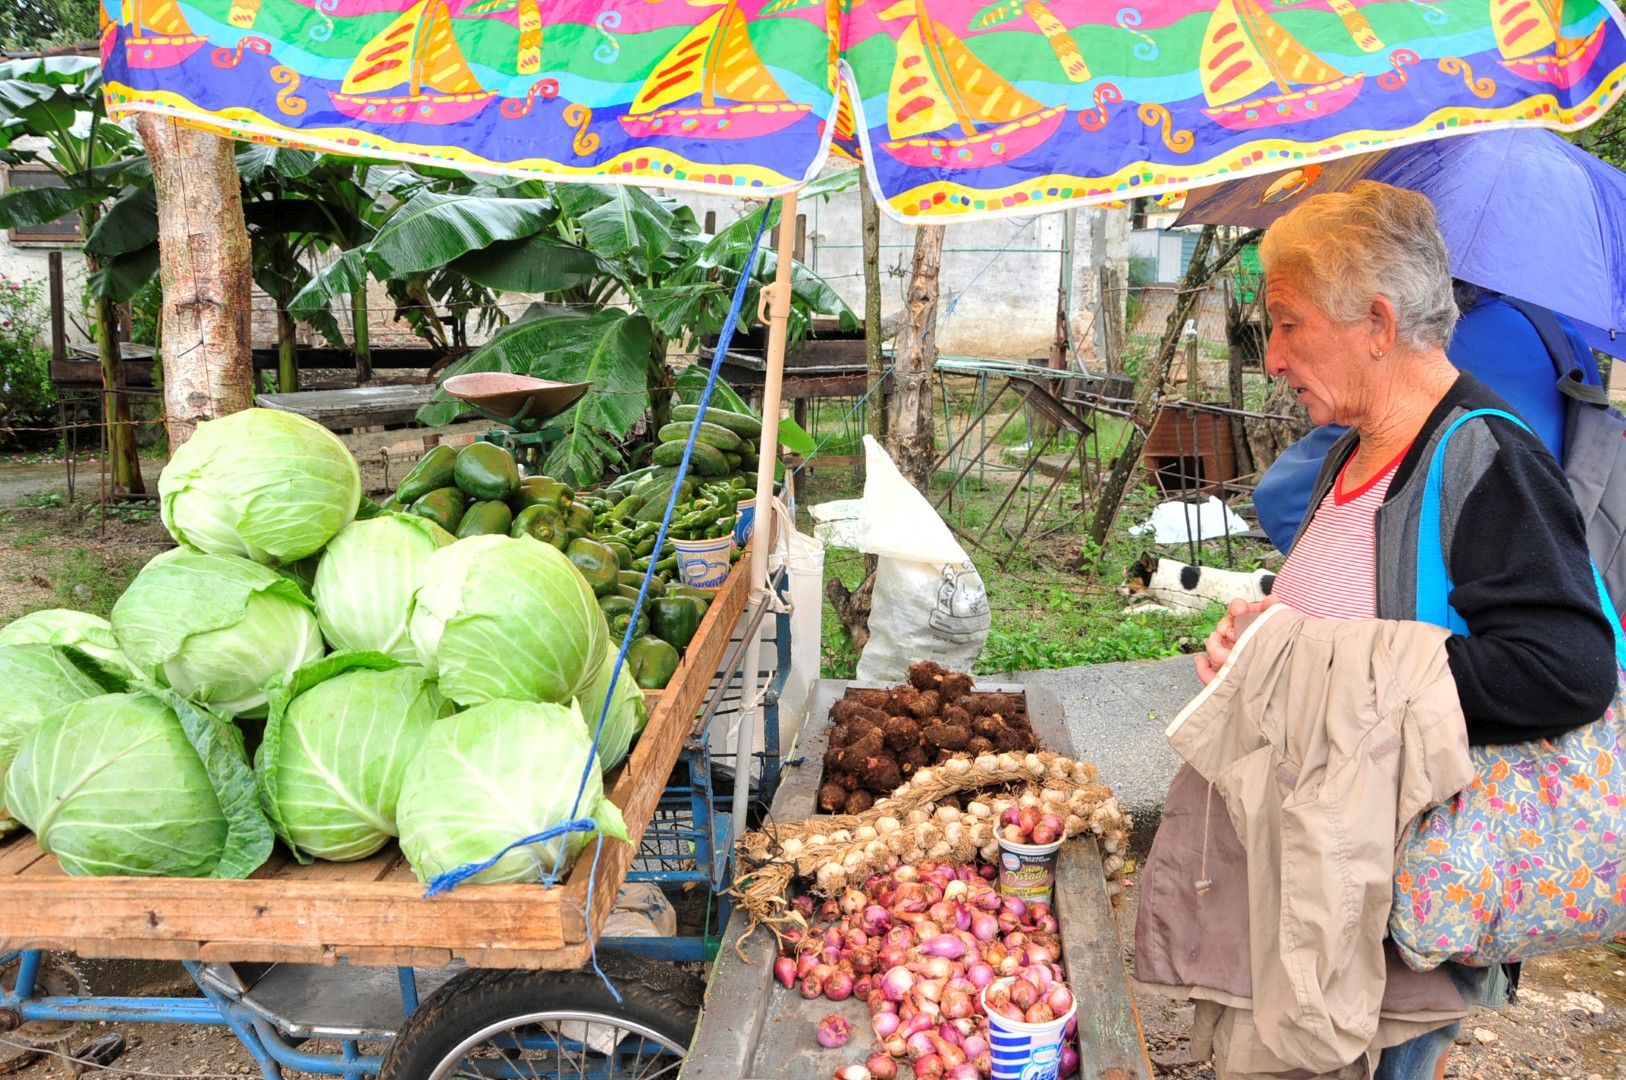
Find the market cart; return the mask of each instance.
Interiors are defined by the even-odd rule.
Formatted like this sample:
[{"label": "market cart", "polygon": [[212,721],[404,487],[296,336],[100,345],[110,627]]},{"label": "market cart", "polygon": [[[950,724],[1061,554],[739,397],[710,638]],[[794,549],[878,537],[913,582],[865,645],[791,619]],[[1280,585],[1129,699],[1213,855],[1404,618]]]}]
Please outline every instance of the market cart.
[{"label": "market cart", "polygon": [[[730,873],[729,816],[716,810],[706,725],[748,653],[747,639],[773,618],[781,679],[789,642],[788,619],[750,602],[749,559],[743,559],[724,582],[673,680],[655,699],[648,724],[626,763],[606,777],[606,789],[623,814],[633,843],[606,842],[596,857],[590,848],[559,885],[466,885],[430,900],[395,846],[361,862],[300,865],[280,851],[248,880],[74,877],[23,832],[0,842],[0,983],[0,1062],[25,1062],[24,1044],[52,1052],[68,1048],[80,1022],[212,1024],[228,1026],[252,1053],[266,1078],[279,1078],[284,1067],[348,1077],[469,1075],[452,1068],[467,1055],[490,1061],[473,1075],[670,1075],[686,1047],[700,993],[696,980],[662,960],[701,961],[709,951],[705,927],[687,937],[604,937],[605,926],[623,882],[647,882],[712,898]],[[199,987],[199,995],[163,998],[95,996],[86,986],[72,956],[180,960]],[[765,706],[764,793],[777,775],[775,686],[769,685]],[[536,1053],[550,1054],[548,1069],[515,1063]],[[596,940],[598,963],[616,990],[592,969]]]},{"label": "market cart", "polygon": [[[680,1071],[681,1080],[799,1080],[827,1076],[869,1053],[856,1049],[867,1041],[869,1014],[866,1004],[855,996],[844,1001],[806,1000],[774,981],[775,938],[764,929],[748,937],[750,916],[738,910],[731,919],[710,977],[695,1042]],[[1055,902],[1068,978],[1079,1001],[1078,1032],[1082,1076],[1087,1080],[1150,1080],[1152,1071],[1123,962],[1115,919],[1106,890],[1099,849],[1092,839],[1064,844],[1056,871]],[[830,707],[855,683],[823,679],[815,684],[809,716],[792,758],[803,763],[787,769],[772,804],[771,817],[782,822],[817,818],[815,798],[828,739]],[[1059,699],[1042,688],[977,683],[978,691],[1026,693],[1028,718],[1044,747],[1069,756],[1072,749]],[[842,1049],[822,1049],[812,1036],[819,1018],[832,1012],[844,1014],[858,1034]]]}]

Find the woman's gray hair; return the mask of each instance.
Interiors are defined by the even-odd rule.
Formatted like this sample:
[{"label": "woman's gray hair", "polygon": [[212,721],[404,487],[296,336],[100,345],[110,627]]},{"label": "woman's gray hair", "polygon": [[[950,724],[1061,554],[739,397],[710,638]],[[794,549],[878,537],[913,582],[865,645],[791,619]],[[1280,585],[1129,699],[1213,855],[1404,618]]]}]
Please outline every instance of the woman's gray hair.
[{"label": "woman's gray hair", "polygon": [[1422,194],[1371,181],[1359,181],[1348,191],[1314,195],[1272,224],[1260,245],[1259,255],[1266,278],[1278,274],[1289,276],[1333,322],[1350,323],[1365,318],[1376,295],[1386,296],[1396,309],[1398,343],[1414,348],[1447,347],[1457,319],[1448,254],[1432,202]]}]

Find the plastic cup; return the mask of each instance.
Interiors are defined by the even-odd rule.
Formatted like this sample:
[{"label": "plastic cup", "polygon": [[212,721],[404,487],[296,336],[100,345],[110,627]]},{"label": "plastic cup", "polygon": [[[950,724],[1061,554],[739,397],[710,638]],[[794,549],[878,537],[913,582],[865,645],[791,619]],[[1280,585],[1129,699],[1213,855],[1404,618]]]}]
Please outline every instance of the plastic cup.
[{"label": "plastic cup", "polygon": [[751,537],[754,524],[755,508],[755,497],[738,501],[735,527],[733,537],[738,547],[744,548]]},{"label": "plastic cup", "polygon": [[992,1080],[1057,1080],[1060,1074],[1061,1055],[1066,1029],[1076,1013],[1077,1005],[1076,998],[1066,1014],[1044,1024],[1031,1024],[1009,1020],[987,1006],[987,991],[999,985],[1010,986],[1015,977],[1006,977],[991,982],[983,992],[983,1005],[989,1022],[992,1069]]},{"label": "plastic cup", "polygon": [[681,583],[687,586],[710,589],[720,587],[728,575],[732,564],[731,555],[735,547],[734,536],[730,533],[719,538],[703,540],[673,540]]},{"label": "plastic cup", "polygon": [[1063,840],[1044,845],[1026,845],[1012,842],[1001,838],[998,842],[1000,847],[999,888],[1001,895],[1018,897],[1028,904],[1040,903],[1051,904],[1054,884],[1057,855]]}]

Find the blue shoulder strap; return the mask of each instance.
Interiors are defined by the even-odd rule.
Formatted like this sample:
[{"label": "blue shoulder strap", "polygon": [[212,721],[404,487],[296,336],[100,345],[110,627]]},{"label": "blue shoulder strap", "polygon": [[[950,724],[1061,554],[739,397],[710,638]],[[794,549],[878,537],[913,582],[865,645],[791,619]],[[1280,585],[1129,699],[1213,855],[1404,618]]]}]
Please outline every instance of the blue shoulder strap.
[{"label": "blue shoulder strap", "polygon": [[[1449,601],[1453,586],[1446,563],[1441,536],[1441,496],[1445,451],[1451,436],[1467,421],[1480,417],[1497,417],[1507,420],[1528,432],[1530,428],[1517,416],[1500,409],[1479,409],[1468,412],[1453,422],[1440,438],[1429,463],[1420,515],[1417,551],[1416,620],[1448,628],[1452,633],[1468,636],[1470,632],[1465,622]],[[1594,562],[1593,575],[1603,612],[1614,631],[1617,663],[1626,668],[1626,638],[1622,634],[1620,619]]]}]

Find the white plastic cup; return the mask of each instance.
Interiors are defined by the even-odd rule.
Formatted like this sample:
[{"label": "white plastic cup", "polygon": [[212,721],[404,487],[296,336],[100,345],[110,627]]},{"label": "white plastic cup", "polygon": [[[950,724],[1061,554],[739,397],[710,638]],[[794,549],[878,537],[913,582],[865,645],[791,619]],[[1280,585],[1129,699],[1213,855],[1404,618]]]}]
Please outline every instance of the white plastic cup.
[{"label": "white plastic cup", "polygon": [[1002,985],[1008,986],[1015,981],[1015,977],[1006,977],[991,982],[983,992],[983,1006],[989,1022],[989,1037],[992,1066],[992,1080],[1058,1080],[1066,1028],[1076,1014],[1077,1004],[1076,998],[1066,1014],[1044,1024],[1031,1024],[1009,1020],[987,1007],[987,993],[992,987]]},{"label": "white plastic cup", "polygon": [[1048,845],[1024,845],[1000,838],[999,889],[1001,895],[1018,897],[1028,904],[1041,903],[1052,904],[1057,854],[1063,841],[1059,839]]},{"label": "white plastic cup", "polygon": [[681,583],[690,587],[711,589],[720,587],[729,574],[732,563],[731,556],[735,546],[734,535],[730,533],[719,538],[703,540],[673,540]]},{"label": "white plastic cup", "polygon": [[736,521],[733,536],[737,546],[741,548],[746,546],[752,534],[755,512],[755,497],[741,500],[737,504]]}]

